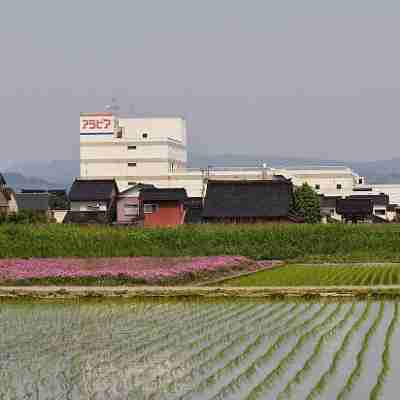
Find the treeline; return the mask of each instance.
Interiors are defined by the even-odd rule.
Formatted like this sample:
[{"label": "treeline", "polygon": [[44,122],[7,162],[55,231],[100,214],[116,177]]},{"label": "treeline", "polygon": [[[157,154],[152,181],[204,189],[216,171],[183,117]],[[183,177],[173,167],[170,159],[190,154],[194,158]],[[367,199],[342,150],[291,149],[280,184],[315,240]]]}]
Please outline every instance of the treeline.
[{"label": "treeline", "polygon": [[152,229],[139,229],[114,227],[63,225],[52,224],[34,225],[5,224],[0,226],[0,258],[13,257],[99,257],[154,256],[164,257],[173,256],[242,255],[257,259],[274,259],[304,261],[400,261],[400,225],[324,225],[320,224],[282,225],[188,225],[174,228]]}]

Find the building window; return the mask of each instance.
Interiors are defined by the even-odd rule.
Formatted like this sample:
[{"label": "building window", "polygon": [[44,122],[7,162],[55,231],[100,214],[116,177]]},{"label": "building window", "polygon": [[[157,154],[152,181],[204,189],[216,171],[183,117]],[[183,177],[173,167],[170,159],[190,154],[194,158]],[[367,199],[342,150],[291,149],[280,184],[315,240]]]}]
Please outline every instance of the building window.
[{"label": "building window", "polygon": [[376,209],[375,212],[376,215],[386,215],[386,210],[384,209]]},{"label": "building window", "polygon": [[128,162],[128,167],[136,167],[137,166],[136,162],[130,162],[129,164]]},{"label": "building window", "polygon": [[358,182],[359,184],[363,184],[363,179],[361,178],[359,178]]},{"label": "building window", "polygon": [[100,204],[98,203],[91,203],[87,204],[87,209],[93,209],[98,210],[100,208]]},{"label": "building window", "polygon": [[136,184],[136,182],[128,182],[128,186],[135,186]]},{"label": "building window", "polygon": [[316,184],[315,187],[316,190],[320,190],[320,184]]},{"label": "building window", "polygon": [[147,214],[154,213],[158,211],[159,210],[159,206],[156,204],[144,204],[144,213]]},{"label": "building window", "polygon": [[337,190],[341,190],[342,189],[342,185],[341,184],[337,184],[336,186]]},{"label": "building window", "polygon": [[137,147],[133,145],[129,145],[131,146],[128,146],[128,150],[136,150]]},{"label": "building window", "polygon": [[143,133],[142,136],[143,139],[147,139],[148,137],[148,133]]},{"label": "building window", "polygon": [[136,204],[126,204],[124,207],[125,215],[128,216],[137,216],[138,214],[138,205]]}]

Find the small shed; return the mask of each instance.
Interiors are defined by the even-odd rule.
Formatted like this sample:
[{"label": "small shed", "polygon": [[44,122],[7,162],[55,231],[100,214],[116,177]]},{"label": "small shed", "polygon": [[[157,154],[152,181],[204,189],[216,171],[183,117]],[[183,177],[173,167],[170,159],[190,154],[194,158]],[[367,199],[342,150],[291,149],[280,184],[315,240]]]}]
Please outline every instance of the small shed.
[{"label": "small shed", "polygon": [[154,226],[176,226],[184,223],[185,211],[184,205],[187,198],[186,190],[182,188],[164,188],[160,189],[156,188],[147,188],[140,191],[140,195],[139,199],[140,203],[140,212],[143,217],[145,227]]},{"label": "small shed", "polygon": [[120,192],[117,199],[117,220],[118,224],[133,224],[137,223],[141,219],[140,216],[139,198],[141,190],[155,188],[154,185],[138,183]]}]

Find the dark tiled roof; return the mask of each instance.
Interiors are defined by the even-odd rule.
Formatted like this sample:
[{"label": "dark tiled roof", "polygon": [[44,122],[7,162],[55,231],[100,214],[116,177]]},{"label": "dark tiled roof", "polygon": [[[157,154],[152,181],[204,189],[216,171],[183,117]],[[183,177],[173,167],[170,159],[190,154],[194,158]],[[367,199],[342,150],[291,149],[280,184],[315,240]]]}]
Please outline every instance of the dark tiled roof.
[{"label": "dark tiled roof", "polygon": [[187,198],[186,190],[182,188],[165,188],[161,189],[153,188],[145,189],[141,190],[140,194],[140,198],[144,201],[185,201]]},{"label": "dark tiled roof", "polygon": [[293,184],[288,180],[280,180],[246,181],[209,181],[204,206],[203,217],[208,218],[269,217],[288,217],[293,198]]},{"label": "dark tiled roof", "polygon": [[115,180],[75,180],[72,186],[70,191],[69,196],[70,201],[107,201],[111,199],[113,195],[118,193],[118,188],[117,188]]},{"label": "dark tiled roof", "polygon": [[347,198],[354,199],[366,199],[371,200],[374,205],[388,205],[389,203],[389,196],[383,193],[381,193],[377,195],[352,195]]},{"label": "dark tiled roof", "polygon": [[16,198],[19,211],[20,210],[44,211],[47,211],[49,208],[49,195],[46,193],[33,193],[35,194],[27,193],[16,193]]},{"label": "dark tiled roof", "polygon": [[347,198],[345,199],[339,199],[337,202],[337,213],[345,215],[365,215],[372,214],[373,210],[373,203],[370,199],[366,198]]}]

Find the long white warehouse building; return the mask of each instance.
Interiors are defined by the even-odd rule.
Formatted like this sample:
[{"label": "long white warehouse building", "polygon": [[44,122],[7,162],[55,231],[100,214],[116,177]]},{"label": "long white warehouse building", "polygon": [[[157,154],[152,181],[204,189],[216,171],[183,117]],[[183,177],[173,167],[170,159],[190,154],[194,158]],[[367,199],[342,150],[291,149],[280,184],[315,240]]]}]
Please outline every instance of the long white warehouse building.
[{"label": "long white warehouse building", "polygon": [[172,187],[184,187],[191,198],[204,196],[207,179],[266,179],[274,175],[282,175],[291,179],[295,185],[300,185],[307,181],[318,193],[346,196],[352,193],[354,189],[364,187],[364,179],[346,167],[336,167],[272,168],[262,165],[251,168],[221,168],[187,169],[187,144],[186,123],[183,118],[119,118],[111,113],[81,113],[80,118],[80,169],[81,179],[94,179],[115,178],[120,189],[124,189],[139,182],[153,184],[161,188]]}]

